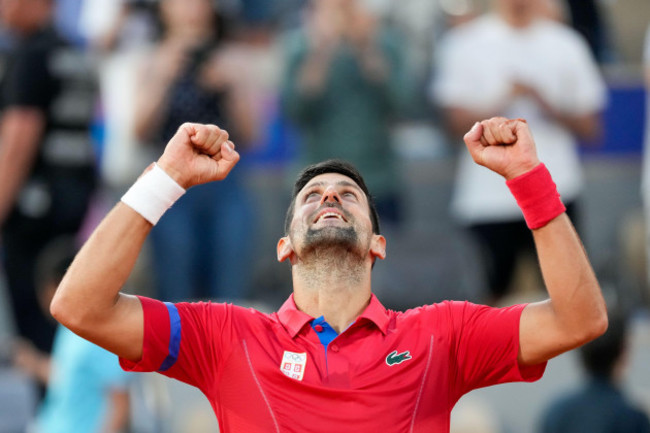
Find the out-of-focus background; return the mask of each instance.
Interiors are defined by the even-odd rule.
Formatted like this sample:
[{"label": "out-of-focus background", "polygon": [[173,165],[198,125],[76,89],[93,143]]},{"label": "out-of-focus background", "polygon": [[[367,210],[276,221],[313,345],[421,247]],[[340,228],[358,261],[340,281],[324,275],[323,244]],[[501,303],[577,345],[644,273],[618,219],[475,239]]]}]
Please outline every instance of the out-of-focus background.
[{"label": "out-of-focus background", "polygon": [[[290,267],[276,262],[275,245],[282,232],[293,179],[300,166],[332,156],[351,160],[362,170],[376,199],[389,252],[373,271],[373,290],[388,308],[401,309],[451,298],[499,306],[545,298],[533,253],[516,226],[521,223],[510,202],[500,202],[501,186],[465,165],[461,135],[474,121],[497,115],[526,118],[575,222],[610,306],[628,319],[627,353],[616,381],[630,403],[650,414],[650,290],[648,271],[650,185],[643,180],[650,119],[646,105],[650,74],[650,2],[642,0],[3,0],[0,4],[0,185],[0,245],[0,433],[46,430],[58,395],[92,382],[101,392],[121,390],[112,407],[123,405],[119,432],[213,432],[219,430],[208,402],[196,390],[153,374],[98,377],[89,366],[99,365],[95,354],[53,325],[42,307],[50,280],[56,280],[56,265],[80,244],[147,165],[156,159],[175,130],[184,121],[215,123],[228,129],[243,158],[227,182],[193,188],[156,226],[124,290],[171,301],[207,299],[247,304],[271,312],[291,293]],[[575,351],[550,361],[544,378],[537,383],[506,385],[475,391],[462,398],[452,414],[452,432],[539,432],[551,405],[589,380]],[[82,377],[68,388],[54,379],[64,363]],[[68,433],[93,431],[76,427]]]}]

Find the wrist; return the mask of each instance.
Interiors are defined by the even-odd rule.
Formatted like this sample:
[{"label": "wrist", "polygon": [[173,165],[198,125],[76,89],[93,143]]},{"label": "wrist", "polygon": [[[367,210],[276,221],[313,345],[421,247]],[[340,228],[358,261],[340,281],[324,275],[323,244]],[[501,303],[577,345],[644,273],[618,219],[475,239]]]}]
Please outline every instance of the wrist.
[{"label": "wrist", "polygon": [[157,162],[152,165],[152,170],[155,165],[162,170],[175,182],[185,190],[192,186],[186,178],[182,172],[172,167],[162,155]]},{"label": "wrist", "polygon": [[525,173],[530,173],[542,164],[539,160],[533,160],[529,164],[517,166],[516,168],[507,172],[503,175],[507,182],[508,181],[513,180],[521,176],[527,175]]},{"label": "wrist", "polygon": [[544,164],[540,163],[532,169],[518,176],[506,181],[508,187],[515,198],[522,212],[527,225],[531,229],[537,229],[542,227],[567,210],[560,199],[560,196],[548,170]]},{"label": "wrist", "polygon": [[122,197],[120,200],[133,209],[154,226],[166,211],[187,191],[180,185],[164,170],[159,165],[154,163],[151,169],[148,169],[131,187]]}]

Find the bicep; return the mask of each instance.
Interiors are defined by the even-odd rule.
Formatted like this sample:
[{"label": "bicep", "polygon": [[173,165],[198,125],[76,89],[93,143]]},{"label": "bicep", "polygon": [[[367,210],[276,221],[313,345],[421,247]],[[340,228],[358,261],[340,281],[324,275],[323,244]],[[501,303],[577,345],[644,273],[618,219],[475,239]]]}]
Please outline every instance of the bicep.
[{"label": "bicep", "polygon": [[115,354],[122,358],[132,361],[137,361],[141,359],[143,352],[144,328],[144,313],[140,300],[135,296],[120,293],[113,307],[101,316],[96,318],[94,325],[81,330],[71,329],[82,337]]},{"label": "bicep", "polygon": [[538,302],[527,305],[522,312],[520,321],[518,362],[523,365],[535,365],[546,361],[575,347],[567,338],[555,319],[555,314],[550,300]]}]

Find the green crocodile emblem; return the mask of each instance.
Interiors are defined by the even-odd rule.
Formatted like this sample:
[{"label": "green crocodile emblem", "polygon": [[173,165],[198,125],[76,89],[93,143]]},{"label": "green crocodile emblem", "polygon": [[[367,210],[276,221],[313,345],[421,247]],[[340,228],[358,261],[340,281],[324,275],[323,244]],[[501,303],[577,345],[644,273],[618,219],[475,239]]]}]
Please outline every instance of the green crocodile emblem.
[{"label": "green crocodile emblem", "polygon": [[395,351],[391,352],[386,358],[386,363],[388,366],[392,366],[403,362],[412,359],[410,355],[410,351],[406,351],[398,354],[396,349]]}]

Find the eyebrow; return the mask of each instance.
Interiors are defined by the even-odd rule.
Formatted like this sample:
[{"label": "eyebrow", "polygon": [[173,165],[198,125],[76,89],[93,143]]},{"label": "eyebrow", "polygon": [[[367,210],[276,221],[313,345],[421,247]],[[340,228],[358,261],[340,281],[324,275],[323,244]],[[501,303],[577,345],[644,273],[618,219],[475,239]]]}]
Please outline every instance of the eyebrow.
[{"label": "eyebrow", "polygon": [[[335,185],[340,186],[352,187],[362,193],[363,193],[363,191],[356,183],[345,180],[337,181]],[[308,189],[313,187],[322,186],[328,185],[329,184],[321,181],[316,181],[305,186],[304,189]]]}]

